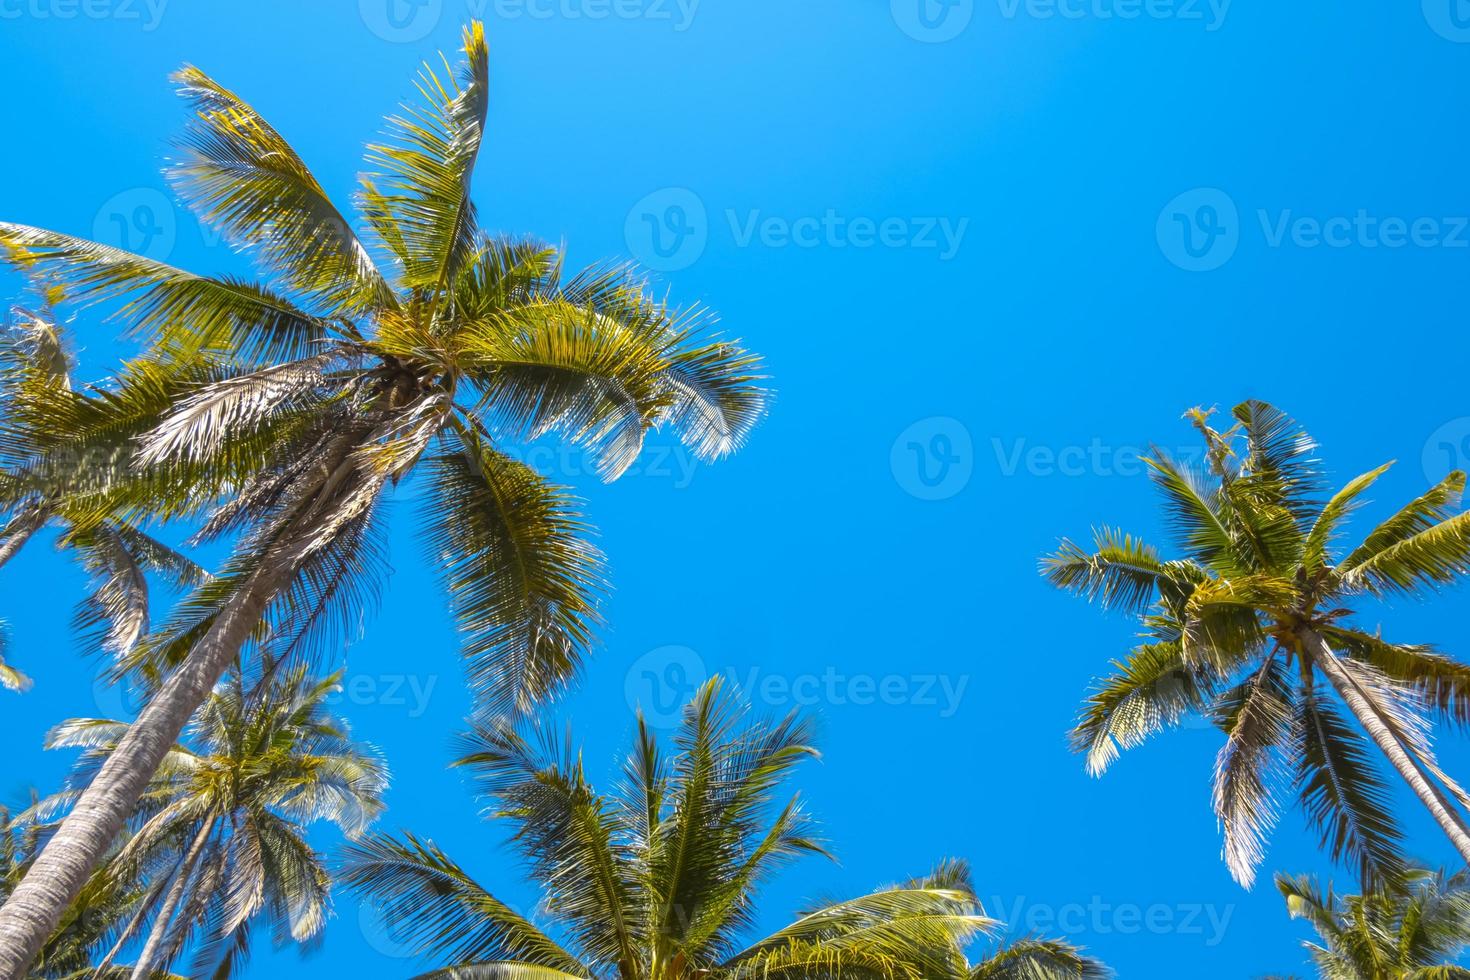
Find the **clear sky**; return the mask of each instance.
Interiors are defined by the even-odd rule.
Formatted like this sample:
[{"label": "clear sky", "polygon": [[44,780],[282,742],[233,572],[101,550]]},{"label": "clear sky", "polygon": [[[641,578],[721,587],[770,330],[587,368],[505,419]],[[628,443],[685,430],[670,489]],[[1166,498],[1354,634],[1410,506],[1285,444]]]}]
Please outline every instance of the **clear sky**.
[{"label": "clear sky", "polygon": [[[566,242],[575,263],[631,254],[659,269],[676,299],[707,303],[767,361],[778,394],[769,418],[735,459],[698,469],[658,439],[634,475],[601,487],[574,456],[529,457],[585,494],[616,580],[601,651],[580,691],[563,705],[605,783],[628,743],[631,699],[656,709],[708,671],[732,672],[770,712],[809,702],[822,719],[824,756],[799,781],[842,863],[806,862],[768,889],[759,918],[773,928],[805,897],[855,892],[922,871],[946,854],[969,858],[990,911],[1022,928],[1067,932],[1131,978],[1246,977],[1304,969],[1296,924],[1267,880],[1246,893],[1225,872],[1208,789],[1219,733],[1195,725],[1125,757],[1103,781],[1088,778],[1064,736],[1091,679],[1128,645],[1133,626],[1051,591],[1035,572],[1038,554],[1101,521],[1164,538],[1137,455],[1148,443],[1193,448],[1183,409],[1263,397],[1311,427],[1338,482],[1394,458],[1363,524],[1470,458],[1470,405],[1463,380],[1470,190],[1465,174],[1470,28],[1447,0],[1353,5],[1167,0],[630,0],[258,0],[0,0],[6,151],[0,158],[0,217],[129,245],[204,271],[245,271],[242,261],[163,197],[159,171],[183,112],[166,75],[191,61],[243,95],[291,139],[325,185],[345,204],[362,151],[424,57],[455,46],[462,21],[482,14],[491,37],[493,104],[474,195],[486,226]],[[525,907],[535,900],[459,777],[443,768],[468,704],[442,602],[413,538],[412,500],[395,523],[393,586],[348,653],[349,687],[341,705],[357,735],[382,747],[395,774],[385,824],[429,835],[505,898]],[[67,759],[41,750],[42,733],[62,717],[123,710],[115,694],[93,692],[92,666],[66,625],[83,576],[43,542],[0,572],[0,604],[33,692],[0,695],[0,798],[56,786]],[[416,968],[346,895],[316,957],[260,955],[252,970],[281,976],[406,975]],[[1389,634],[1470,656],[1463,593],[1372,612]],[[1266,868],[1328,873],[1296,811],[1286,811]],[[88,313],[75,322],[86,374],[100,376],[121,352],[114,325]],[[1406,793],[1401,808],[1416,853],[1435,863],[1452,851]],[[1470,774],[1462,739],[1448,732],[1441,743],[1451,773]]]}]

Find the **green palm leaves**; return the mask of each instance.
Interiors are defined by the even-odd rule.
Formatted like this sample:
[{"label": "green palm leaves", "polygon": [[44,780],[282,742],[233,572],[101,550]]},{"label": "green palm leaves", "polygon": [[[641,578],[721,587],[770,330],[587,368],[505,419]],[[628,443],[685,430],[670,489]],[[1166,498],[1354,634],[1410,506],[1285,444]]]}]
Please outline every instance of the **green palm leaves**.
[{"label": "green palm leaves", "polygon": [[1216,765],[1214,804],[1224,832],[1226,861],[1237,880],[1250,885],[1277,815],[1277,792],[1283,783],[1294,784],[1297,801],[1333,858],[1351,858],[1367,882],[1393,882],[1401,872],[1400,832],[1368,741],[1372,741],[1440,822],[1457,847],[1470,859],[1462,809],[1470,800],[1436,763],[1426,735],[1431,717],[1463,722],[1470,669],[1423,646],[1393,643],[1353,622],[1350,605],[1363,596],[1416,595],[1454,581],[1470,570],[1470,515],[1454,512],[1466,477],[1456,472],[1381,524],[1351,550],[1337,546],[1345,521],[1386,466],[1362,475],[1331,496],[1325,491],[1313,441],[1292,419],[1267,404],[1249,401],[1235,408],[1235,427],[1219,433],[1200,410],[1189,414],[1206,441],[1208,472],[1197,472],[1159,451],[1148,462],[1183,557],[1166,560],[1154,546],[1104,527],[1089,548],[1066,541],[1042,565],[1043,574],[1058,587],[1139,618],[1144,639],[1090,695],[1072,737],[1092,773],[1101,774],[1119,753],[1191,714],[1209,715],[1227,736]]},{"label": "green palm leaves", "polygon": [[1404,887],[1359,895],[1336,895],[1330,886],[1324,891],[1311,878],[1277,875],[1276,883],[1292,916],[1309,922],[1320,938],[1320,943],[1304,943],[1322,980],[1463,980],[1470,977],[1470,970],[1451,963],[1470,942],[1470,876],[1463,872],[1452,876],[1415,869],[1407,872]]},{"label": "green palm leaves", "polygon": [[461,764],[475,775],[495,817],[514,826],[513,840],[532,879],[544,889],[549,928],[500,901],[432,843],[410,836],[373,835],[349,846],[343,878],[390,917],[418,954],[447,965],[424,976],[532,980],[564,978],[817,977],[844,974],[877,978],[1025,978],[1083,980],[1107,975],[1101,966],[1064,942],[1021,940],[973,968],[962,953],[969,938],[992,932],[998,924],[984,916],[963,863],[946,862],[927,877],[808,910],[783,930],[749,942],[759,886],[796,857],[825,853],[796,797],[781,799],[781,787],[798,764],[814,756],[809,725],[794,714],[777,722],[753,721],[716,677],[687,705],[673,756],[667,755],[641,719],[616,792],[605,796],[590,784],[578,752],[545,728],[500,722],[478,726],[467,738]]},{"label": "green palm leaves", "polygon": [[15,263],[77,302],[122,301],[121,313],[150,345],[146,354],[101,394],[73,394],[40,422],[43,438],[15,461],[25,471],[43,471],[55,452],[45,437],[87,416],[86,430],[131,450],[126,467],[68,488],[70,497],[98,521],[125,514],[198,519],[210,536],[244,531],[231,583],[241,585],[248,567],[284,563],[297,578],[330,578],[371,563],[368,554],[326,556],[373,523],[377,497],[424,460],[430,462],[429,549],[446,573],[479,693],[499,710],[528,706],[572,678],[589,645],[602,580],[600,563],[568,493],[510,458],[515,445],[553,433],[587,450],[609,480],[632,465],[649,430],[668,425],[703,459],[735,450],[764,410],[756,359],[710,334],[705,310],[675,310],[651,298],[631,269],[604,266],[567,276],[554,249],[482,232],[469,192],[488,102],[488,63],[483,28],[475,23],[465,33],[463,65],[448,74],[426,68],[418,86],[422,104],[390,120],[386,139],[370,148],[360,201],[368,232],[362,240],[284,138],[239,97],[191,66],[176,77],[193,114],[172,177],[184,200],[257,262],[273,284],[196,276],[141,257],[34,228],[0,225],[0,238]]},{"label": "green palm leaves", "polygon": [[[324,819],[352,836],[362,833],[381,810],[387,770],[372,748],[354,742],[326,706],[339,678],[313,679],[303,669],[269,665],[251,684],[234,675],[201,707],[185,743],[173,747],[144,794],[124,842],[99,873],[95,882],[131,895],[127,926],[116,928],[108,964],[127,942],[147,930],[135,975],[146,976],[193,949],[192,975],[233,976],[249,955],[251,926],[259,916],[271,924],[277,944],[308,942],[325,927],[330,880],[321,858],[305,839],[306,827]],[[57,726],[48,738],[49,747],[85,749],[71,782],[82,787],[128,729],[125,723],[100,719],[74,719]],[[35,807],[41,817],[69,805],[79,794],[71,789]]]}]

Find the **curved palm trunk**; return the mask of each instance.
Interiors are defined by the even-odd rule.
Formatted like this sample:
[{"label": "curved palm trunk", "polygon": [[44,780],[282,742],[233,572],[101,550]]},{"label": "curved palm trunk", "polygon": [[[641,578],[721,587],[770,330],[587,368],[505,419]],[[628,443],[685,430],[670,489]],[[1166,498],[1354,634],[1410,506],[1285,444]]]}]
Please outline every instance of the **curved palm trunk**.
[{"label": "curved palm trunk", "polygon": [[132,971],[130,980],[146,980],[166,938],[171,920],[184,895],[198,859],[214,827],[215,819],[209,818],[204,823],[179,867],[177,877],[156,917],[153,927]]},{"label": "curved palm trunk", "polygon": [[293,562],[265,562],[224,607],[214,624],[140,714],[0,911],[0,979],[20,980],[67,908],[117,835],[153,775],[189,719],[237,655],[260,620],[271,598],[288,584],[297,567]]},{"label": "curved palm trunk", "polygon": [[5,536],[0,541],[0,568],[18,553],[40,527],[44,525],[48,515],[44,509],[38,509],[15,516],[5,528]]},{"label": "curved palm trunk", "polygon": [[1465,861],[1470,864],[1470,837],[1463,817],[1425,775],[1374,706],[1362,693],[1323,637],[1314,631],[1307,630],[1302,635],[1316,665],[1329,680],[1362,727],[1383,752],[1394,769],[1426,807]]}]

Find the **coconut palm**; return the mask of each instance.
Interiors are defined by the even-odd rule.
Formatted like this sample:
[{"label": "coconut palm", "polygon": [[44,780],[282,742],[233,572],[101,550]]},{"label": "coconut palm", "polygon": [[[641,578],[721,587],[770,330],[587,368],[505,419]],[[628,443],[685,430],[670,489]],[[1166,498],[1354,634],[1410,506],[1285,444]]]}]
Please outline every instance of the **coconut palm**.
[{"label": "coconut palm", "polygon": [[[87,508],[73,510],[69,490],[117,457],[115,446],[100,455],[96,444],[83,451],[48,438],[55,426],[44,417],[45,407],[59,397],[76,397],[72,382],[74,363],[61,328],[48,306],[62,295],[54,288],[46,291],[46,313],[13,306],[4,329],[0,329],[0,512],[10,515],[0,533],[0,567],[17,554],[38,530],[50,523],[60,530],[59,544],[70,552],[93,579],[93,589],[78,608],[76,623],[87,635],[89,649],[99,648],[125,660],[149,627],[150,576],[175,589],[201,585],[209,576],[195,563],[118,515],[95,517]],[[23,689],[29,682],[0,661],[0,685]]]},{"label": "coconut palm", "polygon": [[1470,980],[1470,970],[1451,962],[1470,944],[1470,875],[1463,871],[1452,876],[1416,869],[1406,872],[1403,887],[1361,895],[1335,895],[1329,883],[1324,893],[1310,877],[1278,875],[1276,881],[1292,917],[1306,920],[1319,935],[1321,943],[1303,942],[1322,980]]},{"label": "coconut palm", "polygon": [[426,68],[419,87],[423,103],[388,121],[389,137],[371,149],[359,199],[367,230],[361,239],[281,135],[242,100],[194,67],[177,75],[193,114],[175,176],[185,201],[261,262],[272,284],[196,275],[141,256],[36,228],[0,224],[0,240],[18,265],[60,287],[73,301],[123,300],[122,312],[149,343],[114,384],[96,393],[43,395],[48,444],[132,445],[127,467],[69,488],[68,505],[95,518],[197,519],[205,539],[230,534],[237,543],[232,561],[138,652],[161,684],[0,915],[0,978],[16,978],[102,854],[195,708],[251,641],[285,646],[348,620],[376,585],[381,496],[413,470],[425,481],[429,553],[445,576],[476,691],[496,710],[524,710],[575,678],[595,628],[602,567],[571,497],[509,454],[523,440],[556,435],[589,452],[606,479],[620,475],[637,456],[646,431],[668,424],[701,459],[735,450],[763,410],[755,359],[711,333],[707,311],[674,309],[650,295],[642,278],[620,266],[566,274],[555,248],[483,233],[469,192],[488,100],[487,48],[480,24],[465,32],[465,64],[453,78]]},{"label": "coconut palm", "polygon": [[1068,541],[1042,563],[1045,576],[1056,586],[1141,618],[1145,638],[1087,700],[1072,739],[1093,774],[1101,774],[1120,752],[1192,713],[1210,714],[1228,736],[1216,762],[1214,805],[1224,833],[1224,858],[1236,879],[1249,887],[1277,815],[1272,788],[1284,768],[1294,775],[1298,803],[1335,859],[1350,856],[1369,885],[1390,880],[1402,863],[1389,789],[1374,763],[1364,732],[1435,818],[1463,857],[1470,859],[1464,792],[1438,767],[1427,741],[1428,714],[1462,724],[1470,720],[1470,669],[1426,646],[1391,641],[1358,620],[1352,606],[1378,597],[1416,597],[1459,580],[1470,567],[1470,513],[1454,513],[1466,476],[1456,471],[1395,513],[1353,548],[1335,546],[1344,521],[1387,465],[1357,477],[1324,501],[1315,444],[1293,420],[1269,405],[1251,400],[1234,409],[1236,425],[1226,433],[1211,429],[1205,411],[1190,413],[1206,441],[1209,473],[1199,473],[1157,449],[1147,461],[1183,556],[1171,559],[1137,538],[1105,527],[1095,532],[1091,550]]},{"label": "coconut palm", "polygon": [[[119,934],[136,902],[137,894],[124,883],[102,876],[95,876],[67,909],[56,929],[46,942],[31,975],[40,978],[67,977],[84,974],[89,976],[93,966],[92,951],[110,942]],[[22,878],[25,869],[49,828],[30,819],[12,818],[7,810],[0,808],[0,899],[4,898]]]},{"label": "coconut palm", "polygon": [[727,978],[849,976],[893,978],[1089,978],[1104,975],[1100,966],[1064,943],[1023,939],[972,969],[962,955],[967,940],[999,926],[983,914],[963,862],[945,862],[928,876],[853,899],[817,905],[768,937],[750,940],[759,886],[800,855],[825,853],[795,795],[782,803],[780,789],[798,763],[815,755],[809,724],[793,713],[780,722],[751,721],[717,676],[705,684],[686,707],[674,757],[667,757],[641,717],[621,785],[612,796],[600,794],[589,783],[579,753],[545,729],[499,723],[476,726],[458,763],[474,773],[495,817],[509,821],[530,879],[542,888],[549,927],[521,914],[473,879],[446,852],[412,835],[372,835],[348,846],[343,880],[379,909],[414,953],[446,964],[424,976],[465,980],[562,980],[566,978]]},{"label": "coconut palm", "polygon": [[[373,748],[350,741],[345,725],[331,713],[326,702],[339,688],[339,677],[312,679],[303,666],[273,665],[251,686],[235,673],[213,693],[190,726],[188,742],[174,747],[146,789],[125,843],[92,880],[115,883],[137,895],[126,926],[113,940],[100,966],[111,966],[119,951],[151,921],[131,977],[142,980],[172,962],[194,941],[193,974],[223,977],[237,973],[248,956],[252,924],[261,915],[271,924],[277,944],[310,942],[325,926],[329,876],[304,834],[311,822],[325,820],[352,836],[360,834],[381,810],[387,772]],[[48,739],[48,747],[85,749],[69,788],[33,809],[41,817],[72,804],[91,775],[124,737],[128,723],[102,719],[72,719],[54,728]]]}]

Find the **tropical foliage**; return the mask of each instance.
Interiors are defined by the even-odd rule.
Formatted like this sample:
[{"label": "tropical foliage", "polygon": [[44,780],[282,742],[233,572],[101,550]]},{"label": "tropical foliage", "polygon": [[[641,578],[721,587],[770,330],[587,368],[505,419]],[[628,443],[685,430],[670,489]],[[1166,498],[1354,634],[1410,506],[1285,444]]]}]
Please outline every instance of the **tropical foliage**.
[{"label": "tropical foliage", "polygon": [[[194,67],[176,76],[192,115],[173,177],[184,201],[261,266],[269,281],[194,274],[123,250],[32,227],[0,223],[0,247],[52,297],[79,304],[113,302],[145,347],[110,384],[80,392],[59,384],[27,390],[26,442],[8,463],[23,488],[64,472],[68,519],[89,531],[111,523],[186,521],[201,541],[230,540],[234,556],[123,659],[157,688],[150,705],[95,778],[88,805],[74,812],[33,867],[60,889],[23,883],[0,916],[0,973],[39,946],[42,926],[61,914],[54,895],[78,890],[190,715],[243,650],[283,657],[311,649],[370,605],[383,577],[381,501],[391,487],[415,472],[423,482],[425,545],[449,592],[474,690],[488,711],[525,711],[575,679],[592,642],[604,580],[601,560],[572,496],[514,457],[517,445],[553,436],[587,452],[607,480],[628,470],[650,429],[669,427],[698,458],[715,459],[736,449],[764,410],[756,358],[714,334],[709,311],[665,304],[629,267],[605,265],[568,273],[554,247],[484,231],[470,193],[488,106],[488,59],[483,27],[475,23],[464,34],[464,62],[451,76],[426,67],[418,87],[423,103],[389,120],[387,137],[370,148],[358,198],[362,236],[282,136],[242,99]],[[74,465],[77,458],[117,460],[124,464]]]},{"label": "tropical foliage", "polygon": [[1087,701],[1072,739],[1093,774],[1101,774],[1119,753],[1191,714],[1209,715],[1227,736],[1215,765],[1214,806],[1224,832],[1224,858],[1237,881],[1250,885],[1278,813],[1272,788],[1282,776],[1293,780],[1299,805],[1333,857],[1351,858],[1367,885],[1391,884],[1402,866],[1402,834],[1369,742],[1375,743],[1468,860],[1470,849],[1463,809],[1470,799],[1438,766],[1427,738],[1431,716],[1461,724],[1470,721],[1470,668],[1427,646],[1389,640],[1354,616],[1353,604],[1381,597],[1417,597],[1457,581],[1470,569],[1470,513],[1455,512],[1466,476],[1456,471],[1394,513],[1351,548],[1338,545],[1344,522],[1388,465],[1361,475],[1330,496],[1325,493],[1315,444],[1291,418],[1267,404],[1251,401],[1236,407],[1234,428],[1218,433],[1199,409],[1190,414],[1204,438],[1209,472],[1199,472],[1159,450],[1147,460],[1182,556],[1171,559],[1135,536],[1105,527],[1096,531],[1091,549],[1067,541],[1042,564],[1045,576],[1058,587],[1140,618],[1145,641],[1123,658]]},{"label": "tropical foliage", "polygon": [[[323,819],[351,835],[360,834],[381,809],[387,774],[374,749],[351,741],[344,724],[331,713],[326,702],[338,688],[338,678],[314,679],[302,668],[271,664],[250,683],[234,673],[202,707],[190,729],[188,742],[174,747],[146,791],[125,840],[88,886],[93,891],[128,896],[126,925],[98,935],[83,945],[108,968],[131,940],[144,938],[132,975],[146,979],[193,947],[191,975],[222,978],[236,974],[248,956],[253,926],[259,918],[270,925],[277,945],[311,942],[325,926],[329,905],[329,874],[304,834],[311,824]],[[102,719],[72,719],[53,729],[49,747],[84,749],[71,788],[38,804],[27,816],[43,819],[73,803],[90,777],[125,733],[128,723]]]},{"label": "tropical foliage", "polygon": [[567,978],[817,977],[1089,979],[1105,975],[1102,966],[1063,942],[1027,939],[1013,944],[972,968],[963,957],[967,940],[996,931],[999,924],[984,915],[963,862],[944,862],[927,876],[847,900],[819,904],[765,938],[751,938],[760,886],[794,858],[825,852],[796,796],[781,799],[782,785],[800,761],[814,757],[810,724],[793,714],[777,722],[753,720],[717,677],[700,689],[685,710],[673,757],[667,756],[641,716],[618,791],[604,796],[589,783],[579,752],[542,727],[519,730],[503,721],[475,727],[458,764],[474,774],[495,818],[508,821],[530,878],[543,889],[549,928],[518,912],[476,881],[445,852],[412,835],[373,835],[348,847],[344,880],[378,907],[417,954],[443,964],[425,977],[495,980],[563,980]]},{"label": "tropical foliage", "polygon": [[1362,895],[1336,895],[1329,884],[1324,892],[1310,877],[1277,875],[1276,883],[1292,916],[1307,921],[1321,938],[1319,943],[1304,942],[1321,980],[1468,980],[1470,970],[1452,962],[1470,943],[1470,873],[1444,874],[1414,868],[1406,873],[1403,887]]}]

